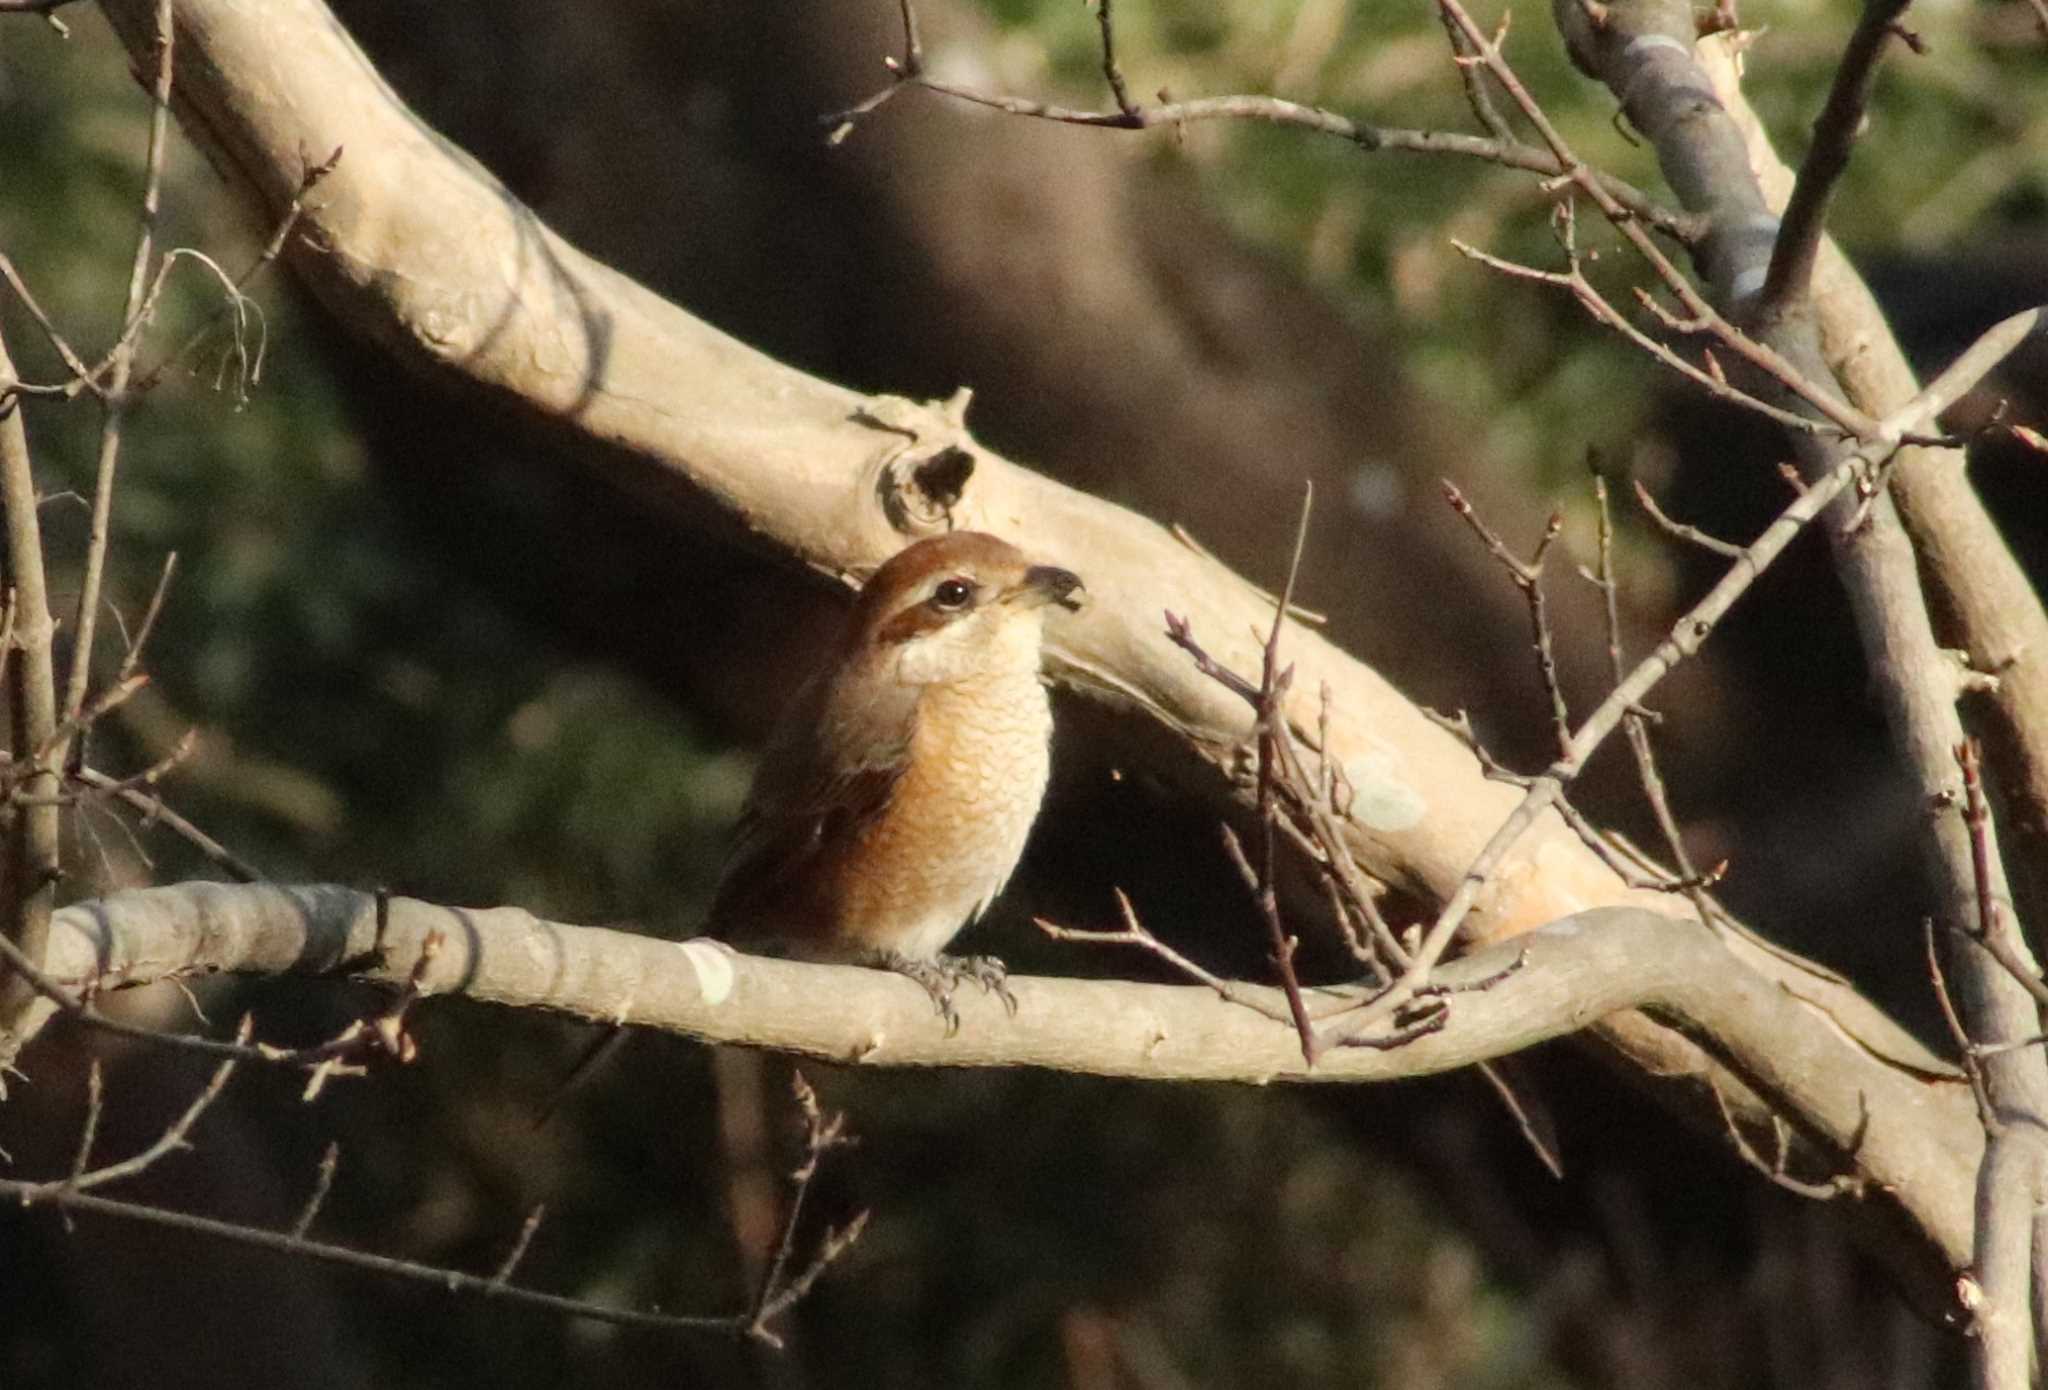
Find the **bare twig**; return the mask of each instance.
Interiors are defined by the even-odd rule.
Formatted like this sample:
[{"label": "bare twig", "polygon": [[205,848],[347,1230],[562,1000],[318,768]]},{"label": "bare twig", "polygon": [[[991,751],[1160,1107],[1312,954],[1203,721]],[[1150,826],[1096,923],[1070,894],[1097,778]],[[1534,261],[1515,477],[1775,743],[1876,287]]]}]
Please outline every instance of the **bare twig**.
[{"label": "bare twig", "polygon": [[336,168],[343,155],[343,147],[337,146],[325,160],[307,167],[296,192],[274,232],[253,262],[226,287],[226,297],[210,319],[196,329],[178,349],[138,376],[131,389],[134,395],[147,394],[172,370],[190,358],[215,330],[232,317],[239,323],[247,289],[282,253],[307,210],[307,196]]},{"label": "bare twig", "polygon": [[[4,518],[5,544],[0,550],[0,587],[9,592],[10,659],[7,664],[11,752],[17,766],[31,766],[19,789],[42,798],[59,792],[58,763],[48,745],[57,723],[57,689],[52,647],[55,625],[51,617],[36,491],[19,397],[0,397],[0,518]],[[0,873],[0,938],[30,961],[42,961],[61,868],[61,819],[57,806],[24,807],[15,819],[4,848],[5,873]],[[0,1034],[17,1030],[31,996],[11,982],[0,993]],[[13,378],[14,366],[0,342],[0,378]],[[18,1037],[0,1044],[0,1067],[9,1062]]]},{"label": "bare twig", "polygon": [[425,1285],[456,1296],[473,1297],[639,1330],[742,1335],[748,1331],[748,1314],[682,1315],[616,1308],[510,1284],[497,1284],[491,1278],[307,1239],[296,1231],[275,1231],[174,1210],[11,1179],[0,1179],[0,1195],[29,1205],[42,1205],[133,1221]]},{"label": "bare twig", "polygon": [[1942,1016],[1957,1047],[1962,1067],[1970,1083],[1980,1119],[1988,1134],[1996,1129],[1998,1123],[1983,1073],[1978,1046],[1970,1037],[1956,1009],[1940,964],[1933,920],[1923,919],[1927,968]]},{"label": "bare twig", "polygon": [[[142,1173],[172,1152],[189,1148],[188,1137],[194,1125],[219,1096],[236,1067],[238,1058],[223,1058],[207,1084],[182,1113],[150,1145],[126,1159],[88,1170],[83,1165],[98,1119],[99,1089],[95,1079],[77,1165],[67,1177],[44,1183],[13,1183],[11,1194],[26,1207],[54,1197],[58,1199]],[[238,1041],[246,1043],[251,1026],[246,1015],[238,1031]],[[92,1076],[98,1076],[96,1064]]]},{"label": "bare twig", "polygon": [[[61,385],[38,387],[16,382],[5,385],[8,392],[69,397],[82,389],[101,390],[91,370],[64,336],[34,296],[10,258],[0,253],[0,274],[72,374],[71,380]],[[12,377],[11,366],[7,374]]]},{"label": "bare twig", "polygon": [[338,1168],[339,1147],[337,1143],[329,1141],[316,1171],[315,1185],[299,1215],[290,1229],[292,1239],[303,1239],[318,1216],[331,1190]]},{"label": "bare twig", "polygon": [[[1816,420],[1773,404],[1732,385],[1724,374],[1695,366],[1665,344],[1633,324],[1582,274],[1575,257],[1569,258],[1566,272],[1545,271],[1495,256],[1454,238],[1451,244],[1460,254],[1503,275],[1566,289],[1599,325],[1614,331],[1650,357],[1713,395],[1790,429],[1813,433],[1843,433],[1842,424]],[[1659,309],[1655,300],[1639,289],[1638,297],[1647,308]],[[1694,321],[1690,331],[1698,331],[1701,325]]]},{"label": "bare twig", "polygon": [[1231,981],[1215,974],[1175,949],[1144,927],[1126,893],[1118,887],[1114,892],[1123,926],[1120,930],[1106,931],[1062,927],[1044,918],[1034,918],[1034,924],[1051,939],[1071,943],[1133,946],[1156,957],[1181,974],[1210,988],[1224,1001],[1249,1009],[1280,1024],[1294,1027],[1292,1012],[1273,1008],[1256,996],[1248,995]]},{"label": "bare twig", "polygon": [[1561,753],[1568,752],[1571,732],[1569,712],[1558,673],[1542,578],[1546,554],[1563,530],[1563,514],[1553,512],[1528,562],[1518,559],[1480,517],[1460,489],[1446,479],[1440,484],[1446,500],[1456,514],[1471,527],[1523,594],[1529,611],[1533,644],[1540,676],[1551,707],[1553,732]]},{"label": "bare twig", "polygon": [[[1261,832],[1261,860],[1256,874],[1249,873],[1250,863],[1238,854],[1268,931],[1270,956],[1286,996],[1307,1064],[1313,1067],[1320,1049],[1316,1031],[1310,1020],[1293,963],[1299,941],[1286,931],[1279,912],[1276,880],[1277,800],[1281,761],[1278,745],[1287,734],[1286,698],[1293,670],[1280,667],[1280,640],[1297,582],[1313,507],[1313,485],[1305,488],[1289,569],[1262,652],[1259,698],[1255,705],[1257,754],[1257,808]],[[1107,4],[1099,1],[1107,46]],[[1235,835],[1225,826],[1226,846],[1236,846]]]},{"label": "bare twig", "polygon": [[[1511,128],[1494,103],[1485,83],[1482,62],[1475,56],[1450,18],[1440,12],[1452,50],[1454,63],[1475,118],[1494,138],[1506,142],[1513,139]],[[1495,37],[1496,46],[1504,42],[1510,24],[1513,10],[1503,9]]]},{"label": "bare twig", "polygon": [[1807,1199],[1819,1201],[1834,1200],[1853,1190],[1855,1179],[1838,1174],[1825,1182],[1815,1183],[1793,1177],[1786,1166],[1791,1146],[1783,1121],[1776,1116],[1772,1117],[1773,1135],[1776,1141],[1776,1157],[1768,1162],[1757,1152],[1736,1120],[1719,1085],[1710,1082],[1710,1089],[1732,1147],[1746,1164],[1777,1186]]},{"label": "bare twig", "polygon": [[56,751],[107,714],[124,704],[150,682],[148,675],[132,674],[104,690],[81,710],[59,722],[39,745],[29,751],[25,758],[11,759],[0,770],[0,789],[10,790],[23,781],[35,776],[39,768],[54,757]]},{"label": "bare twig", "polygon": [[87,1107],[77,1151],[71,1169],[71,1184],[75,1189],[79,1177],[86,1173],[102,1113],[104,1094],[103,1071],[98,1058],[93,1058],[88,1069]]},{"label": "bare twig", "polygon": [[[1639,780],[1677,872],[1674,887],[1686,894],[1703,924],[1724,918],[1707,893],[1726,872],[1725,861],[1703,874],[1695,868],[1657,765],[1651,734],[1652,714],[1638,705],[1624,714],[1624,728],[1638,772]],[[1611,675],[1617,686],[1625,679],[1626,664],[1622,644],[1617,580],[1613,557],[1613,520],[1605,477],[1595,468],[1593,476],[1598,518],[1598,566],[1594,581],[1602,593]],[[1637,484],[1639,497],[1653,517],[1661,517],[1645,488]],[[1735,559],[1742,555],[1740,548],[1731,547]]]},{"label": "bare twig", "polygon": [[157,0],[155,68],[152,86],[152,112],[138,234],[123,316],[123,336],[111,355],[105,381],[106,399],[96,471],[89,537],[74,626],[74,644],[62,708],[67,719],[76,717],[85,705],[111,526],[111,516],[119,450],[128,403],[127,390],[133,365],[134,345],[128,336],[142,315],[154,249],[155,228],[160,206],[175,48],[171,0]]},{"label": "bare twig", "polygon": [[116,684],[124,682],[137,670],[144,649],[160,615],[165,598],[175,573],[178,561],[177,553],[173,551],[167,554],[156,585],[146,608],[143,620],[127,643],[127,652],[116,674]]},{"label": "bare twig", "polygon": [[529,1246],[545,1215],[546,1209],[545,1204],[538,1204],[529,1212],[505,1258],[491,1277],[492,1285],[501,1289],[507,1286],[527,1253]]},{"label": "bare twig", "polygon": [[1638,480],[1633,482],[1634,492],[1640,507],[1660,529],[1678,539],[1699,547],[1724,558],[1739,558],[1743,553],[1743,548],[1736,544],[1718,539],[1691,525],[1677,521],[1663,512],[1648,489]]},{"label": "bare twig", "polygon": [[110,794],[141,814],[145,825],[160,824],[183,839],[230,876],[241,882],[257,882],[267,877],[262,872],[171,808],[158,796],[129,785],[123,780],[86,766],[72,774],[87,785]]},{"label": "bare twig", "polygon": [[2048,1007],[2048,985],[2013,943],[2010,922],[1999,901],[1991,861],[1991,815],[1982,779],[1981,752],[1975,739],[1968,739],[1954,751],[1962,777],[1964,792],[1963,819],[1969,835],[1972,866],[1976,882],[1978,919],[1975,931],[1968,936],[2031,995],[2039,1007]]},{"label": "bare twig", "polygon": [[824,1157],[834,1149],[855,1142],[845,1131],[844,1114],[825,1115],[813,1089],[800,1072],[792,1072],[792,1091],[805,1126],[805,1156],[791,1176],[792,1193],[775,1251],[764,1273],[745,1330],[748,1335],[771,1347],[781,1347],[781,1337],[768,1326],[775,1317],[802,1298],[825,1269],[857,1241],[869,1215],[860,1211],[846,1228],[828,1231],[810,1265],[793,1279],[785,1279],[805,1201]]},{"label": "bare twig", "polygon": [[[17,790],[8,797],[10,804],[18,806],[54,805],[88,807],[95,801],[153,785],[177,766],[189,758],[197,746],[197,730],[187,729],[164,756],[140,771],[126,775],[104,788],[74,788],[49,797],[34,796]],[[153,863],[151,856],[144,852],[139,840],[135,840],[135,848],[143,863]],[[109,816],[133,840],[135,834],[118,816]],[[0,760],[0,766],[7,766],[7,760]]]},{"label": "bare twig", "polygon": [[[831,144],[843,141],[862,119],[906,87],[916,86],[956,100],[1026,118],[1093,127],[1129,130],[1172,128],[1207,120],[1251,120],[1299,128],[1348,141],[1366,152],[1397,151],[1471,158],[1548,177],[1567,175],[1571,170],[1554,153],[1513,139],[1370,125],[1328,110],[1269,96],[1236,95],[1138,105],[1130,99],[1114,59],[1113,32],[1107,5],[1097,10],[1103,37],[1104,70],[1117,105],[1111,110],[1086,110],[980,90],[934,78],[925,71],[921,53],[909,49],[904,60],[885,58],[892,82],[851,107],[822,117]],[[1682,243],[1690,244],[1706,233],[1706,220],[1676,213],[1625,182],[1604,174],[1587,174],[1602,185],[1612,203]],[[913,33],[909,3],[905,0],[906,29]]]},{"label": "bare twig", "polygon": [[1882,54],[1910,0],[1866,0],[1864,11],[1838,65],[1828,99],[1813,128],[1813,138],[1784,211],[1762,291],[1752,312],[1758,321],[1771,320],[1808,295],[1826,219],[1827,207],[1861,127]]}]

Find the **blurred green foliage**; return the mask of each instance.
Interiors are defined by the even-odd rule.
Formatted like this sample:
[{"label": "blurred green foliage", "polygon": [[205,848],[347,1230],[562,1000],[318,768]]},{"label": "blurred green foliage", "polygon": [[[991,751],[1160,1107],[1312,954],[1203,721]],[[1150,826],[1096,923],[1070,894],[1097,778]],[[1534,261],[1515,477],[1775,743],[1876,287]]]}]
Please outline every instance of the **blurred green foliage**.
[{"label": "blurred green foliage", "polygon": [[[1418,379],[1486,426],[1483,451],[1561,480],[1577,476],[1586,445],[1623,445],[1636,426],[1642,391],[1588,391],[1588,383],[1643,380],[1641,356],[1591,327],[1559,291],[1503,281],[1451,251],[1451,238],[1533,266],[1560,266],[1548,199],[1529,177],[1477,163],[1396,153],[1365,155],[1339,141],[1255,123],[1199,125],[1151,146],[1151,158],[1191,163],[1230,222],[1364,316],[1398,325]],[[1867,129],[1836,200],[1830,229],[1853,258],[1942,251],[2036,233],[2048,208],[2048,119],[2040,108],[2041,45],[2023,4],[1984,2],[1914,7],[1909,19],[1926,53],[1896,51],[1879,82]],[[1475,130],[1432,7],[1317,0],[1122,2],[1115,9],[1119,62],[1137,101],[1243,92],[1273,94],[1385,126]],[[1809,2],[1741,6],[1744,25],[1763,31],[1749,52],[1747,92],[1787,161],[1798,161],[1856,7]],[[1524,82],[1581,157],[1661,197],[1653,153],[1617,120],[1610,95],[1571,69],[1545,6],[1513,6],[1506,51]],[[1043,56],[1043,74],[1074,104],[1109,106],[1093,8],[1065,0],[991,0],[991,9]],[[1634,269],[1614,233],[1590,216],[1579,219],[1580,244],[1608,264],[1588,268],[1618,296],[1651,277]],[[1030,82],[1031,63],[1020,59],[1004,76]],[[1474,16],[1490,25],[1499,10],[1478,6]]]},{"label": "blurred green foliage", "polygon": [[[691,921],[746,781],[745,762],[708,750],[683,716],[625,677],[568,660],[472,584],[443,569],[384,503],[350,419],[278,271],[251,286],[257,307],[240,339],[221,328],[130,417],[121,458],[109,591],[113,614],[138,618],[169,552],[180,564],[146,663],[155,685],[101,730],[95,758],[124,771],[161,758],[189,727],[199,730],[198,752],[167,781],[177,805],[272,876],[377,883],[466,902],[516,901],[567,919],[639,919],[674,932]],[[20,139],[5,154],[0,243],[64,333],[91,356],[119,318],[135,232],[147,106],[95,14],[80,11],[70,41],[16,26],[0,49],[0,98]],[[68,626],[83,549],[100,412],[83,400],[28,406],[60,617]],[[159,249],[194,247],[231,277],[253,264],[264,238],[174,128]],[[81,891],[96,891],[95,866],[127,879],[212,873],[172,836],[147,837],[157,870],[138,871],[122,834],[92,815],[78,857]],[[179,259],[145,365],[173,351],[224,304],[221,278],[194,259]],[[12,303],[0,311],[12,352],[29,380],[58,379],[59,359]],[[104,624],[96,671],[118,662],[122,640]]]}]

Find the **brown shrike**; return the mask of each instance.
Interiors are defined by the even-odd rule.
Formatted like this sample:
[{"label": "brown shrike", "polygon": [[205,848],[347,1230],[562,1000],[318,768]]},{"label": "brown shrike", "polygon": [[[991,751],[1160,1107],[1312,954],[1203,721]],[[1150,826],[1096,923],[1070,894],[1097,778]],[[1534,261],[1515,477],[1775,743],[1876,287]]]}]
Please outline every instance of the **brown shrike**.
[{"label": "brown shrike", "polygon": [[780,722],[764,750],[710,914],[708,934],[740,944],[774,944],[801,958],[877,964],[919,980],[951,1020],[950,986],[964,975],[999,990],[1002,966],[988,958],[949,958],[943,949],[999,895],[1017,864],[1047,784],[1052,723],[1048,696],[1039,676],[1045,609],[1073,605],[1082,580],[1066,569],[1034,563],[1013,545],[985,533],[955,532],[914,543],[886,562],[864,586],[842,634]]},{"label": "brown shrike", "polygon": [[[803,959],[854,962],[895,970],[923,984],[949,1026],[958,1026],[951,990],[964,977],[1003,995],[1004,966],[992,957],[951,957],[943,949],[999,895],[1015,869],[1047,784],[1052,720],[1039,670],[1046,607],[1076,608],[1082,581],[1067,569],[1035,563],[1011,544],[985,533],[955,532],[913,543],[886,562],[864,586],[841,634],[787,709],[765,747],[710,912],[705,934],[744,946],[765,945]],[[624,1040],[616,1028],[587,1052],[546,1107],[543,1119]]]}]

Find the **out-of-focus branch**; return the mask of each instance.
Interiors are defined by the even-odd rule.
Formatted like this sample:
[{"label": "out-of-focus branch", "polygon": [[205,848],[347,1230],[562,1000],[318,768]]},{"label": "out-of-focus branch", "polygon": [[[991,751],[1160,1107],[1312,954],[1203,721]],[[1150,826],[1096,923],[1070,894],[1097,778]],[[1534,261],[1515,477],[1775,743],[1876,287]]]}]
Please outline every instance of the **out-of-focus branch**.
[{"label": "out-of-focus branch", "polygon": [[[918,87],[955,100],[1016,116],[1064,124],[1126,130],[1170,129],[1196,122],[1216,120],[1270,123],[1345,140],[1370,153],[1392,151],[1473,159],[1549,177],[1567,174],[1570,169],[1551,151],[1517,140],[1502,126],[1493,126],[1490,136],[1376,125],[1323,108],[1266,95],[1237,94],[1142,105],[1132,99],[1114,53],[1112,6],[1097,0],[1104,73],[1116,103],[1111,110],[1078,109],[941,80],[925,68],[913,6],[904,3],[905,56],[881,59],[893,80],[856,105],[824,118],[832,143],[849,137],[866,117],[908,87]],[[1603,173],[1596,176],[1615,201],[1648,224],[1685,243],[1697,238],[1705,224],[1661,205],[1621,179]]]},{"label": "out-of-focus branch", "polygon": [[[57,729],[57,689],[53,656],[54,622],[50,614],[37,496],[19,398],[3,389],[17,375],[4,345],[0,343],[0,515],[5,527],[4,551],[0,551],[0,596],[6,604],[10,642],[0,653],[6,667],[12,760],[28,774],[19,778],[19,790],[36,803],[18,807],[0,822],[5,829],[4,870],[0,877],[0,928],[29,961],[42,960],[61,867]],[[33,1031],[48,1007],[23,981],[6,971],[0,993],[0,1070],[10,1061],[20,1038]]]},{"label": "out-of-focus branch", "polygon": [[1826,105],[1814,124],[1814,137],[1789,198],[1755,312],[1758,319],[1769,320],[1793,303],[1808,297],[1831,198],[1862,125],[1882,54],[1910,0],[1870,0],[1840,63]]},{"label": "out-of-focus branch", "polygon": [[[97,1166],[87,1166],[103,1107],[99,1073],[95,1065],[77,1159],[68,1175],[50,1179],[0,1178],[0,1197],[27,1209],[41,1207],[137,1222],[428,1286],[457,1297],[473,1297],[623,1327],[672,1333],[708,1333],[748,1337],[775,1348],[782,1344],[773,1322],[803,1299],[827,1269],[850,1249],[865,1228],[866,1211],[843,1228],[826,1230],[801,1269],[791,1270],[802,1200],[825,1154],[847,1142],[842,1115],[826,1116],[806,1090],[799,1098],[810,1141],[807,1162],[792,1180],[796,1195],[778,1233],[778,1258],[747,1310],[729,1314],[688,1315],[617,1307],[522,1286],[513,1279],[544,1213],[535,1207],[496,1270],[488,1276],[383,1255],[310,1238],[309,1232],[331,1188],[338,1152],[331,1144],[321,1162],[312,1196],[289,1230],[275,1230],[97,1193],[96,1189],[140,1175],[174,1153],[192,1149],[192,1128],[218,1098],[241,1060],[232,1056],[222,1061],[194,1100],[150,1144],[128,1157]],[[246,1018],[233,1046],[243,1049],[250,1037]],[[415,959],[415,972],[431,963],[432,951]]]},{"label": "out-of-focus branch", "polygon": [[[96,468],[88,543],[74,626],[74,642],[65,687],[63,712],[67,720],[78,718],[86,702],[109,543],[115,479],[125,419],[130,404],[128,389],[139,337],[146,323],[145,299],[152,265],[168,129],[175,46],[171,0],[156,0],[152,20],[152,42],[138,69],[152,73],[149,85],[153,102],[138,231],[122,320],[122,331],[110,355],[104,382],[105,406]],[[69,739],[60,739],[58,762],[63,764],[69,749]]]}]

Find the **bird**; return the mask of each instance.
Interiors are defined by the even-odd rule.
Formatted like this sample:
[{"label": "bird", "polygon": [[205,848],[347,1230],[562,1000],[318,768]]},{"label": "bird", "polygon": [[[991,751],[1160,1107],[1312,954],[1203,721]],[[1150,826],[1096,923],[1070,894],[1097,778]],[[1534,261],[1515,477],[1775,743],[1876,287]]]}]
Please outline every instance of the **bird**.
[{"label": "bird", "polygon": [[[1034,561],[1013,544],[988,533],[962,530],[915,541],[883,563],[863,586],[839,634],[783,713],[763,749],[701,935],[743,948],[779,951],[796,959],[870,965],[903,974],[924,987],[950,1032],[960,1025],[952,991],[970,979],[1015,1009],[1002,962],[991,955],[951,956],[944,949],[1000,895],[1014,872],[1042,801],[1050,771],[1051,706],[1040,672],[1047,609],[1078,610],[1085,585],[1074,571]],[[540,1113],[541,1124],[628,1036],[615,1025],[583,1054]]]},{"label": "bird", "polygon": [[1045,616],[1054,605],[1076,610],[1083,583],[1070,569],[1036,562],[1009,542],[984,532],[953,531],[912,543],[884,563],[865,584],[839,637],[775,728],[764,750],[710,909],[706,934],[739,946],[769,946],[801,959],[854,962],[892,969],[924,984],[948,1024],[958,1025],[950,990],[963,977],[1002,993],[1002,964],[990,957],[952,957],[944,950],[1007,886],[1037,815],[1050,771],[1051,706],[1041,676]]}]

